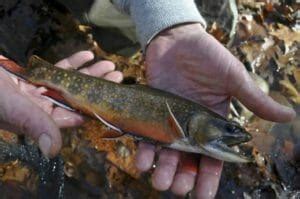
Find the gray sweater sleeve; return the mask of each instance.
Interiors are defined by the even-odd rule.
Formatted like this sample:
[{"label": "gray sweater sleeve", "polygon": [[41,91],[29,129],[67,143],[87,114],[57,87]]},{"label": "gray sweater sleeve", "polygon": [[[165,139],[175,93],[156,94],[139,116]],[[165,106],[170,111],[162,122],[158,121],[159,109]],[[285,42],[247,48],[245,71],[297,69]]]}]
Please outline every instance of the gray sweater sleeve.
[{"label": "gray sweater sleeve", "polygon": [[112,1],[118,9],[130,15],[135,24],[136,28],[137,35],[140,42],[143,50],[144,50],[149,42],[160,32],[165,29],[173,26],[178,24],[190,22],[197,22],[201,23],[206,28],[206,23],[200,14],[193,0],[112,0]]}]

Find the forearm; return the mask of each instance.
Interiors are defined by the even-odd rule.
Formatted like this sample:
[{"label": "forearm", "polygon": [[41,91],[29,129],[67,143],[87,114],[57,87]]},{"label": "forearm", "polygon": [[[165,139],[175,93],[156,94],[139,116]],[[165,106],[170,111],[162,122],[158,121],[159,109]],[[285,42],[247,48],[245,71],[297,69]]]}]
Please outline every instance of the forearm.
[{"label": "forearm", "polygon": [[207,25],[204,20],[200,14],[193,0],[152,0],[154,1],[146,0],[111,0],[118,8],[118,9],[130,15],[135,24],[138,38],[144,50],[153,37],[163,30],[178,24],[193,22],[198,22],[205,26]]}]

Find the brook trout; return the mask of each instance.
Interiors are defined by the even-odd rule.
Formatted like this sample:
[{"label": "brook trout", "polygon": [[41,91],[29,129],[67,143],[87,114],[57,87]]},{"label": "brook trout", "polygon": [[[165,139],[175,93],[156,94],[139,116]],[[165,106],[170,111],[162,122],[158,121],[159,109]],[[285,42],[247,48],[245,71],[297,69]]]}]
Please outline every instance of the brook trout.
[{"label": "brook trout", "polygon": [[93,77],[80,73],[74,70],[66,70],[58,68],[36,56],[31,56],[27,69],[16,65],[8,64],[4,61],[0,61],[0,66],[12,73],[33,84],[43,86],[56,91],[62,96],[69,106],[99,120],[108,126],[120,132],[120,136],[124,133],[130,134],[139,140],[146,141],[182,151],[203,154],[218,159],[231,162],[247,162],[252,159],[234,150],[230,147],[236,145],[249,141],[252,137],[243,128],[236,123],[228,120],[223,117],[196,103],[170,93],[142,85],[124,85]]}]

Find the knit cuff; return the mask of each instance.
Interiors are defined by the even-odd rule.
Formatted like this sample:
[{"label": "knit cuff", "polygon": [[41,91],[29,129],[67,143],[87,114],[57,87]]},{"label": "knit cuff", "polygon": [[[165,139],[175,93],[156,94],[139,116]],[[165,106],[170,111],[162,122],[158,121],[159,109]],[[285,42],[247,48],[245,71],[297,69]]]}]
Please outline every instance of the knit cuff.
[{"label": "knit cuff", "polygon": [[206,22],[200,14],[193,0],[113,0],[113,3],[121,10],[126,13],[130,15],[136,27],[137,36],[144,51],[146,47],[155,36],[160,32],[175,25],[191,22],[197,22],[201,23],[206,28]]}]

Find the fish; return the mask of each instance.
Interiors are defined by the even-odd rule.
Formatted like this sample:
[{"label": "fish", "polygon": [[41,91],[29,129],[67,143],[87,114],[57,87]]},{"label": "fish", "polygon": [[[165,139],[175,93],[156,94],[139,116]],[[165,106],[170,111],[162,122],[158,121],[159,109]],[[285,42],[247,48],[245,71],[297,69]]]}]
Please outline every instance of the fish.
[{"label": "fish", "polygon": [[16,64],[9,64],[4,60],[0,60],[0,66],[10,73],[35,85],[45,87],[50,90],[45,95],[59,101],[74,110],[99,120],[116,131],[118,136],[129,135],[133,136],[137,141],[143,141],[169,148],[181,151],[202,154],[221,160],[229,162],[246,163],[252,161],[252,157],[241,152],[234,150],[233,147],[249,141],[252,139],[251,135],[241,126],[238,123],[228,120],[222,116],[197,103],[174,94],[144,85],[136,85],[120,84],[87,75],[74,70],[67,70],[59,68],[35,55],[30,57],[28,65],[26,68],[21,67]]}]

